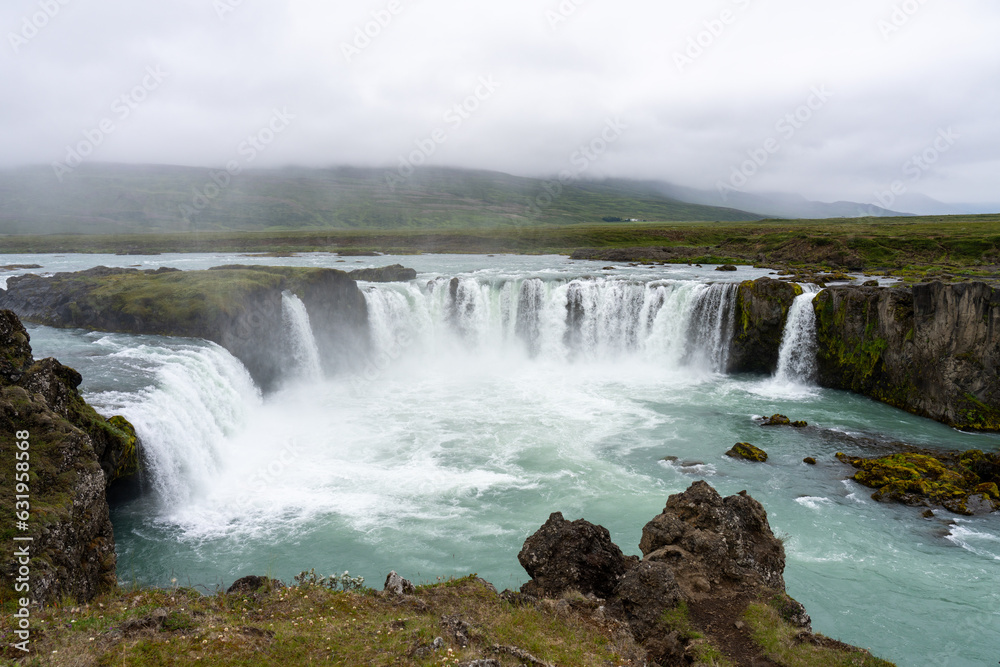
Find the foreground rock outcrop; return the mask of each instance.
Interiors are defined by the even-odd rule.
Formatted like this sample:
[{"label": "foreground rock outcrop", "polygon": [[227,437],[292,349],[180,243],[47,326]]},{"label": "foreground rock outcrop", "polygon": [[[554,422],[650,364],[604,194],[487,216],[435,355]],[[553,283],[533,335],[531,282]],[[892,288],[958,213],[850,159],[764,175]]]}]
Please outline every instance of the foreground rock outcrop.
[{"label": "foreground rock outcrop", "polygon": [[814,302],[817,330],[819,383],[823,386],[853,391],[963,430],[1000,431],[1000,293],[984,283],[933,283],[906,287],[883,288],[865,287],[831,287],[820,293]]},{"label": "foreground rock outcrop", "polygon": [[785,594],[783,574],[786,558],[782,542],[773,535],[763,506],[744,492],[723,499],[707,482],[699,481],[682,493],[670,496],[663,512],[644,526],[639,546],[644,558],[624,555],[611,541],[607,530],[583,520],[567,521],[557,512],[526,542],[518,557],[532,579],[520,589],[523,595],[570,601],[583,597],[599,608],[596,615],[622,623],[645,650],[652,665],[715,664],[710,656],[720,654],[739,665],[775,665],[767,658],[767,651],[756,643],[743,619],[750,615],[771,614],[797,642],[830,647],[852,661],[837,664],[886,665],[864,651],[811,633],[811,621],[803,606]]},{"label": "foreground rock outcrop", "polygon": [[[114,538],[106,496],[106,489],[139,473],[138,441],[133,427],[122,416],[105,420],[83,401],[77,389],[82,379],[78,373],[53,359],[33,360],[28,334],[14,313],[0,310],[0,449],[3,453],[0,469],[3,481],[0,508],[3,554],[14,554],[14,536],[32,539],[16,543],[18,548],[28,545],[30,580],[17,582],[19,562],[12,558],[4,558],[0,577],[0,588],[5,599],[16,584],[29,584],[29,591],[19,590],[17,597],[26,597],[41,605],[66,595],[85,601],[117,585]],[[15,495],[29,497],[30,511],[15,505]],[[15,452],[27,453],[15,462]]]},{"label": "foreground rock outcrop", "polygon": [[298,296],[306,307],[326,371],[333,373],[354,363],[368,349],[367,305],[355,282],[343,272],[332,269],[230,265],[203,271],[179,271],[171,268],[152,271],[99,267],[75,273],[60,273],[50,277],[31,275],[10,278],[6,291],[0,291],[0,308],[9,308],[28,321],[59,327],[72,327],[114,332],[197,337],[216,342],[242,361],[259,385],[267,389],[279,382],[289,365],[293,354],[284,320],[283,293],[288,292]]}]

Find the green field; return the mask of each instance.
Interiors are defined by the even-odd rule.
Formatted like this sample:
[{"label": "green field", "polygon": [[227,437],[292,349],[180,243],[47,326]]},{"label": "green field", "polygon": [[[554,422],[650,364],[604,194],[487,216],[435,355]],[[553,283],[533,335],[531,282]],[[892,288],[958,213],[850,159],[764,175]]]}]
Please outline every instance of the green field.
[{"label": "green field", "polygon": [[872,272],[894,271],[901,275],[932,275],[995,278],[1000,264],[1000,215],[818,220],[773,220],[742,222],[677,222],[551,225],[453,229],[353,230],[228,232],[195,232],[164,234],[0,236],[0,251],[7,253],[50,253],[73,252],[147,254],[173,252],[379,252],[389,254],[438,253],[571,253],[580,249],[633,249],[630,259],[644,260],[647,248],[690,249],[695,253],[667,261],[752,263],[762,265],[838,269]]}]

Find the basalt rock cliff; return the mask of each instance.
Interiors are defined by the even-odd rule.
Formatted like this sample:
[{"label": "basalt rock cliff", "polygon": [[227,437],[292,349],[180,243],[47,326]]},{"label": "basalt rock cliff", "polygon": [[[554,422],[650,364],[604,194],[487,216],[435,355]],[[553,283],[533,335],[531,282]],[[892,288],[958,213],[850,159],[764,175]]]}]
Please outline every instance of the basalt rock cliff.
[{"label": "basalt rock cliff", "polygon": [[203,271],[181,271],[166,268],[153,271],[100,267],[74,273],[60,273],[50,277],[31,275],[10,278],[6,292],[0,292],[0,307],[11,309],[27,321],[59,327],[70,327],[124,333],[196,337],[216,342],[242,361],[259,385],[268,390],[279,382],[291,361],[292,348],[284,321],[283,292],[294,294],[305,304],[326,371],[332,373],[351,365],[368,349],[367,305],[354,280],[343,272],[334,269],[230,265]]},{"label": "basalt rock cliff", "polygon": [[1000,293],[984,283],[932,283],[905,287],[830,287],[819,294],[814,302],[817,320],[819,382],[822,386],[850,390],[963,430],[1000,431]]},{"label": "basalt rock cliff", "polygon": [[744,281],[738,287],[735,308],[735,328],[729,358],[729,372],[773,373],[777,368],[782,337],[789,310],[796,296],[802,294],[802,288],[795,284],[764,277],[753,281]]},{"label": "basalt rock cliff", "polygon": [[[818,294],[812,304],[816,314],[818,383],[825,387],[848,390],[964,430],[1000,431],[1000,293],[984,283],[934,283],[909,286],[883,287],[845,285],[829,287]],[[776,370],[784,326],[792,303],[801,290],[797,285],[764,278],[741,283],[737,292],[735,326],[730,357],[730,372],[772,373]]]},{"label": "basalt rock cliff", "polygon": [[0,507],[2,550],[7,555],[15,553],[14,537],[31,538],[16,543],[16,548],[29,548],[28,576],[19,571],[22,563],[5,558],[0,574],[0,597],[11,595],[44,604],[68,595],[85,601],[116,585],[114,537],[106,497],[106,489],[138,473],[138,442],[133,428],[122,416],[105,420],[84,401],[77,390],[82,378],[76,371],[51,358],[34,361],[28,334],[13,311],[0,311],[0,441],[2,481]]}]

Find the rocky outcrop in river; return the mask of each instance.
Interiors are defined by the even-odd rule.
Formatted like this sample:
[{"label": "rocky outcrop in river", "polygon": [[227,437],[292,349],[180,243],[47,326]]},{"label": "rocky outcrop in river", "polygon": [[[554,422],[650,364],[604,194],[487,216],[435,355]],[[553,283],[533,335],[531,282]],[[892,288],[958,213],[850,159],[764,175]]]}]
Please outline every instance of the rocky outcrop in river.
[{"label": "rocky outcrop in river", "polygon": [[[14,536],[32,538],[16,543],[17,548],[27,547],[30,553],[28,581],[18,581],[20,562],[5,557],[0,575],[4,600],[15,585],[29,584],[30,590],[19,590],[16,596],[44,604],[68,595],[85,601],[117,585],[114,539],[105,489],[138,473],[138,444],[133,427],[122,416],[104,420],[80,396],[77,389],[82,379],[78,373],[53,359],[33,360],[28,333],[12,311],[0,311],[0,447],[3,454],[0,466],[3,480],[1,506],[3,554],[15,554]],[[16,495],[22,496],[31,509],[15,505]]]},{"label": "rocky outcrop in river", "polygon": [[777,367],[782,337],[789,310],[796,296],[802,294],[802,288],[795,284],[764,277],[757,280],[741,282],[737,291],[734,334],[729,359],[729,371],[736,372],[773,373]]},{"label": "rocky outcrop in river", "polygon": [[27,275],[9,279],[6,292],[0,292],[0,307],[16,311],[24,320],[59,327],[72,327],[114,332],[195,337],[216,342],[242,361],[259,385],[268,389],[280,381],[290,362],[287,328],[283,318],[282,294],[287,291],[299,297],[306,306],[326,372],[335,372],[355,362],[368,347],[367,305],[355,282],[342,271],[317,268],[248,266],[232,265],[201,271],[160,270],[152,271],[99,267],[75,273],[60,273],[50,277]]}]

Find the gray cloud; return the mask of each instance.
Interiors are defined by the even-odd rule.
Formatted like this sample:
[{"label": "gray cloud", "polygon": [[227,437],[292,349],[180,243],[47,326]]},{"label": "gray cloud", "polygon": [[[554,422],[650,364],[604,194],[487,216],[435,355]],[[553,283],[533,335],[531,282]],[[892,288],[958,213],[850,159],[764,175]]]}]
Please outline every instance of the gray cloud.
[{"label": "gray cloud", "polygon": [[[371,0],[339,6],[320,0],[181,0],[141,4],[122,0],[8,0],[0,9],[1,164],[52,164],[110,120],[114,128],[94,148],[90,160],[220,166],[237,156],[241,143],[265,129],[274,111],[287,109],[296,119],[255,157],[253,165],[394,165],[437,128],[446,133],[427,163],[493,169],[524,175],[551,175],[568,166],[575,150],[598,136],[607,119],[620,118],[628,129],[587,171],[587,175],[660,179],[708,189],[725,180],[772,137],[780,143],[744,186],[747,191],[794,191],[816,198],[870,200],[872,193],[901,177],[904,162],[932,145],[938,129],[951,128],[961,137],[909,189],[947,201],[995,201],[1000,152],[1000,127],[997,123],[1000,71],[995,44],[1000,28],[1000,6],[988,1],[850,0],[821,4],[779,0],[660,3],[647,0],[509,0],[503,3],[438,0]],[[788,135],[777,123],[806,104],[815,86],[834,94]],[[472,106],[482,76],[500,83],[495,91]],[[140,92],[150,67],[167,73],[157,87]]]}]

